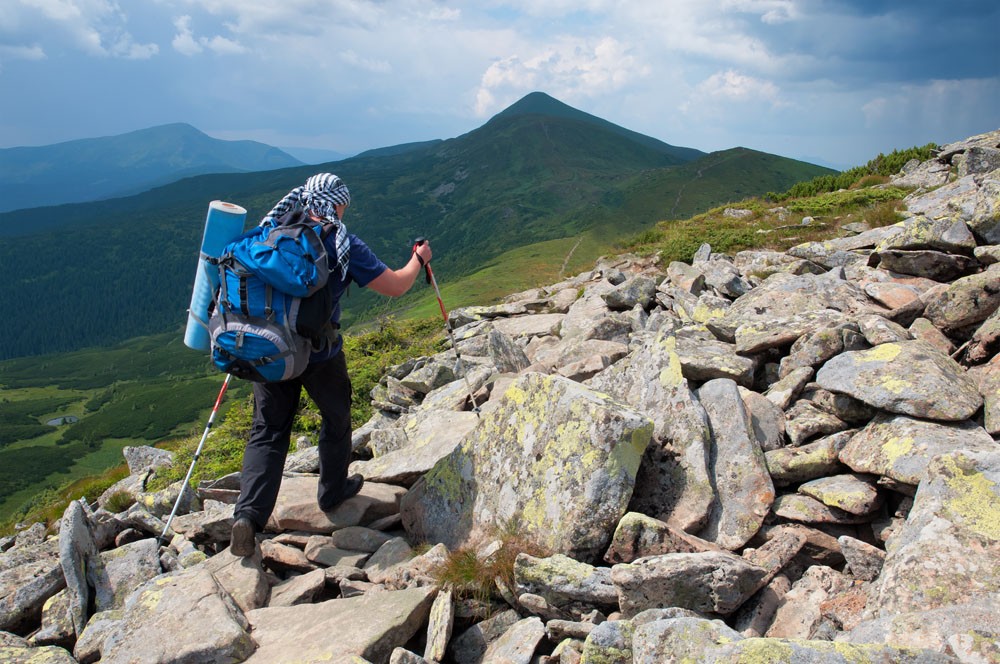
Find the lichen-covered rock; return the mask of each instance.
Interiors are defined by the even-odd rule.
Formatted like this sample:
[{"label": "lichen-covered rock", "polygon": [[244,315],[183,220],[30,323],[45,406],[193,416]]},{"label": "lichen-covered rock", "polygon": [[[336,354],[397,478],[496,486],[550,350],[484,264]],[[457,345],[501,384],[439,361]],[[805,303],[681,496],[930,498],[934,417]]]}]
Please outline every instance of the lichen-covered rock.
[{"label": "lichen-covered rock", "polygon": [[16,547],[0,555],[0,630],[26,635],[39,625],[44,602],[67,586],[60,563],[59,542],[54,539]]},{"label": "lichen-covered rock", "polygon": [[866,522],[866,518],[826,505],[818,500],[807,495],[799,494],[786,494],[777,496],[772,506],[772,511],[774,515],[786,520],[808,523],[843,524],[854,524]]},{"label": "lichen-covered rock", "polygon": [[826,390],[845,393],[867,404],[891,412],[938,420],[958,421],[970,418],[982,405],[982,399],[974,383],[954,360],[920,340],[882,344],[869,350],[845,352],[828,361],[817,373],[816,382]]},{"label": "lichen-covered rock", "polygon": [[897,273],[916,276],[943,282],[953,280],[976,271],[979,267],[978,261],[972,257],[952,254],[937,251],[923,250],[904,251],[900,250],[885,250],[878,254],[880,268],[886,270]]},{"label": "lichen-covered rock", "polygon": [[960,220],[936,220],[921,216],[913,216],[898,224],[900,231],[885,238],[875,246],[875,252],[881,252],[894,249],[899,250],[912,250],[929,249],[956,254],[971,255],[976,245],[976,240],[966,224]]},{"label": "lichen-covered rock", "polygon": [[385,662],[395,648],[405,645],[426,623],[437,591],[432,588],[416,588],[405,590],[380,592],[344,599],[336,599],[314,604],[258,609],[247,614],[258,648],[246,662],[250,664],[287,664],[315,661],[350,661],[350,656],[361,657],[372,662]]},{"label": "lichen-covered rock", "polygon": [[766,637],[808,639],[813,637],[823,618],[821,606],[822,602],[848,589],[852,583],[846,576],[829,567],[815,565],[808,568],[801,578],[793,584],[792,588],[783,598],[776,613],[773,624],[766,633]]},{"label": "lichen-covered rock", "polygon": [[828,506],[858,515],[868,515],[881,505],[881,498],[876,485],[875,477],[846,474],[818,478],[800,485],[798,489],[799,493],[815,498]]},{"label": "lichen-covered rock", "polygon": [[585,606],[617,609],[618,596],[614,585],[611,580],[611,570],[607,567],[595,567],[560,554],[545,558],[538,558],[522,553],[517,556],[514,566],[514,577],[518,594],[529,593],[542,596],[551,607],[562,608],[574,603],[581,603]]},{"label": "lichen-covered rock", "polygon": [[57,646],[48,645],[40,647],[0,646],[0,662],[7,664],[77,664],[77,660],[65,649]]},{"label": "lichen-covered rock", "polygon": [[521,620],[510,627],[505,633],[490,644],[483,656],[483,662],[502,662],[510,664],[530,664],[533,658],[535,650],[546,634],[544,625],[538,617],[529,617]]},{"label": "lichen-covered rock", "polygon": [[366,525],[378,519],[398,513],[400,497],[407,492],[404,487],[367,480],[357,495],[345,501],[329,512],[322,512],[317,503],[318,475],[293,475],[284,477],[274,511],[269,520],[267,528],[274,531],[295,530],[319,533],[328,533],[335,529],[351,526]]},{"label": "lichen-covered rock", "polygon": [[[762,284],[734,302],[723,317],[708,326],[727,341],[736,341],[741,351],[751,352],[751,345],[743,346],[736,338],[736,330],[742,326],[746,331],[753,327],[767,328],[777,321],[801,321],[797,330],[799,336],[809,330],[827,326],[824,312],[836,311],[845,314],[873,313],[879,310],[857,285],[831,274],[794,276],[782,273],[777,273],[767,278]],[[805,316],[811,313],[819,317],[811,321]]]},{"label": "lichen-covered rock", "polygon": [[876,618],[917,608],[932,609],[970,601],[977,598],[1000,595],[1000,451],[988,451],[963,450],[937,456],[928,465],[925,479],[918,488],[913,507],[903,527],[887,544],[887,559],[875,587]]},{"label": "lichen-covered rock", "polygon": [[965,362],[975,364],[991,360],[1000,349],[1000,310],[996,311],[976,329],[965,352]]},{"label": "lichen-covered rock", "polygon": [[412,415],[404,416],[402,425],[393,430],[403,439],[396,442],[400,447],[369,460],[356,461],[351,464],[350,472],[363,474],[366,480],[406,486],[411,485],[418,477],[432,468],[439,460],[452,452],[479,422],[477,413],[442,410],[423,410]]},{"label": "lichen-covered rock", "polygon": [[147,470],[154,470],[158,468],[171,465],[174,460],[174,452],[149,446],[125,446],[122,451],[131,475],[139,474]]},{"label": "lichen-covered rock", "polygon": [[885,560],[886,554],[884,550],[848,536],[841,536],[837,538],[845,558],[849,572],[854,578],[866,581],[872,581],[876,579],[881,571]]},{"label": "lichen-covered rock", "polygon": [[820,408],[815,404],[806,400],[799,400],[786,413],[785,429],[789,444],[793,446],[799,446],[817,436],[824,436],[848,429],[848,424],[835,415]]},{"label": "lichen-covered rock", "polygon": [[138,587],[126,600],[121,621],[106,635],[100,648],[102,664],[134,662],[136,653],[142,653],[143,662],[160,663],[188,661],[243,661],[254,652],[254,641],[249,634],[246,618],[230,597],[206,570],[196,568],[179,574],[162,575]]},{"label": "lichen-covered rock", "polygon": [[904,484],[917,485],[924,477],[928,463],[937,455],[955,450],[995,450],[996,444],[983,428],[970,421],[951,423],[929,421],[906,416],[883,413],[878,415],[863,429],[851,437],[838,456],[842,462],[856,472],[886,476]]},{"label": "lichen-covered rock", "polygon": [[973,216],[968,224],[974,233],[986,243],[995,243],[1000,242],[1000,171],[995,170],[981,180]]},{"label": "lichen-covered rock", "polygon": [[612,290],[601,295],[610,309],[618,311],[629,310],[637,305],[647,310],[655,298],[657,283],[652,277],[640,274],[629,278]]},{"label": "lichen-covered rock", "polygon": [[718,552],[665,554],[636,560],[632,563],[623,563],[613,566],[611,575],[618,592],[622,613],[628,618],[648,609],[659,607],[680,607],[704,613],[730,614],[763,585],[767,570],[728,552]]},{"label": "lichen-covered rock", "polygon": [[631,664],[633,660],[633,652],[632,648],[633,640],[634,624],[628,620],[611,620],[601,623],[594,628],[586,638],[582,652],[580,664]]},{"label": "lichen-covered rock", "polygon": [[840,451],[855,432],[844,431],[798,447],[786,447],[765,452],[765,461],[769,472],[775,485],[782,486],[819,478],[836,473],[843,468],[839,458]]},{"label": "lichen-covered rock", "polygon": [[919,648],[954,656],[959,662],[1000,662],[1000,615],[996,610],[1000,595],[988,595],[969,602],[963,602],[929,610],[916,610],[891,614],[884,617],[863,622],[836,638],[837,642],[858,644],[871,643],[884,643],[888,646],[898,648]]},{"label": "lichen-covered rock", "polygon": [[666,332],[642,344],[633,353],[592,379],[590,384],[594,389],[605,392],[650,416],[653,422],[653,440],[647,448],[636,478],[636,486],[630,508],[669,523],[682,530],[697,531],[707,522],[715,494],[708,475],[709,423],[703,407],[693,394],[684,375],[676,337]]},{"label": "lichen-covered rock", "polygon": [[773,502],[775,494],[763,452],[754,439],[746,412],[736,384],[729,379],[716,379],[703,384],[697,394],[708,415],[712,433],[709,462],[710,473],[718,496],[705,528],[698,534],[702,538],[714,542],[723,548],[734,550],[744,545],[759,529]]},{"label": "lichen-covered rock", "polygon": [[992,267],[984,272],[964,277],[953,282],[946,288],[930,295],[927,300],[924,315],[928,319],[936,326],[946,332],[953,332],[984,321],[1000,307],[1000,269]]},{"label": "lichen-covered rock", "polygon": [[135,588],[162,573],[158,553],[159,545],[155,539],[146,538],[100,554],[102,563],[97,569],[100,573],[95,577],[98,581],[95,597],[96,610],[101,611],[122,607],[128,597]]},{"label": "lichen-covered rock", "polygon": [[516,522],[519,534],[550,550],[586,560],[596,559],[605,550],[614,526],[626,511],[641,459],[652,433],[652,422],[645,415],[571,380],[529,372],[509,386],[497,407],[488,413],[458,448],[418,481],[402,500],[403,525],[415,540],[442,542],[453,550],[473,536]]},{"label": "lichen-covered rock", "polygon": [[690,662],[701,661],[708,652],[712,652],[719,646],[742,640],[742,636],[721,621],[689,617],[678,617],[669,619],[653,620],[636,626],[632,640],[633,662],[647,664],[656,664],[670,662]]},{"label": "lichen-covered rock", "polygon": [[503,373],[517,373],[527,368],[531,364],[522,348],[515,343],[512,338],[495,329],[487,335],[487,340],[489,355],[498,372]]},{"label": "lichen-covered rock", "polygon": [[508,629],[520,619],[516,611],[509,609],[495,614],[469,627],[450,641],[447,654],[456,664],[479,664],[490,643],[498,638]]},{"label": "lichen-covered rock", "polygon": [[610,563],[631,562],[639,558],[668,553],[692,553],[715,550],[719,550],[719,546],[673,527],[667,523],[637,512],[629,512],[623,516],[615,530],[611,543],[604,557],[605,561]]},{"label": "lichen-covered rock", "polygon": [[678,333],[675,350],[680,360],[684,377],[692,381],[702,382],[716,378],[730,378],[743,387],[752,387],[757,362],[753,358],[737,355],[735,345],[719,341],[706,332],[702,335]]}]

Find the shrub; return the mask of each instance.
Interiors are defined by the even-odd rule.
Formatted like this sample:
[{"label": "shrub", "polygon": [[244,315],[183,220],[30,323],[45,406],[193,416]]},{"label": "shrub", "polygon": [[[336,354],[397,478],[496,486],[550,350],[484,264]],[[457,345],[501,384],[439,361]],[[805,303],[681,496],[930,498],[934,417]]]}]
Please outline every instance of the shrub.
[{"label": "shrub", "polygon": [[445,562],[435,572],[435,577],[441,585],[451,587],[457,597],[473,599],[484,602],[499,596],[497,584],[502,584],[509,589],[514,587],[514,566],[517,556],[522,553],[538,557],[543,557],[551,554],[540,546],[525,539],[517,533],[516,522],[512,521],[506,526],[497,530],[496,539],[500,546],[487,558],[479,558],[477,547],[463,547],[451,553]]},{"label": "shrub", "polygon": [[109,495],[105,501],[104,507],[108,511],[114,514],[123,512],[133,505],[136,501],[133,495],[126,491],[119,490]]}]

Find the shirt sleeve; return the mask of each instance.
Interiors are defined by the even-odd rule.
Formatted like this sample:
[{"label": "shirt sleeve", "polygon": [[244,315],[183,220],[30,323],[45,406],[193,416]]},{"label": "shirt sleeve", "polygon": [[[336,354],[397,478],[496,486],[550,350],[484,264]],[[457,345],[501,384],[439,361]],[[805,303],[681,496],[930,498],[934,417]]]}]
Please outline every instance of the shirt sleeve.
[{"label": "shirt sleeve", "polygon": [[349,234],[350,247],[348,272],[351,277],[359,286],[364,287],[374,279],[381,275],[388,268],[363,241],[353,234]]}]

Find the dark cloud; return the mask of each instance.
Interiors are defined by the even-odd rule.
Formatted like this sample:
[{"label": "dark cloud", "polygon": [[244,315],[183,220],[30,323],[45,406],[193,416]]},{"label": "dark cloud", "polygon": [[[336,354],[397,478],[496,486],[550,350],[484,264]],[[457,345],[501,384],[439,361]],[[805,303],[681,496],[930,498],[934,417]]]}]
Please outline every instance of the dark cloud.
[{"label": "dark cloud", "polygon": [[796,78],[827,78],[847,82],[875,79],[885,82],[910,83],[939,79],[994,78],[1000,73],[1000,2],[976,0],[899,2],[883,0],[858,0],[849,2],[809,2],[800,6],[800,18],[789,22],[759,25],[751,29],[776,53],[785,55],[808,54],[810,64],[787,74]]}]

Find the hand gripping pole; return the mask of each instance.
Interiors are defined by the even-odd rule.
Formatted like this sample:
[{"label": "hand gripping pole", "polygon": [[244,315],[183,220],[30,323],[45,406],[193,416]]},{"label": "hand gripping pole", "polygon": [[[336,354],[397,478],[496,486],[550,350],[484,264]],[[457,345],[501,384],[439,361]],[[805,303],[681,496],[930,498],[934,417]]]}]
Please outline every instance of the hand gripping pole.
[{"label": "hand gripping pole", "polygon": [[[469,395],[473,410],[479,417],[480,410],[475,399],[471,385],[464,367],[458,346],[452,330],[450,320],[441,296],[440,291],[431,267],[429,263],[424,264],[422,258],[421,261],[425,270],[427,283],[431,284],[435,292],[439,306],[444,322],[445,329],[456,355],[458,369],[464,379]],[[424,238],[417,238],[414,243],[413,252],[426,241]]]}]

